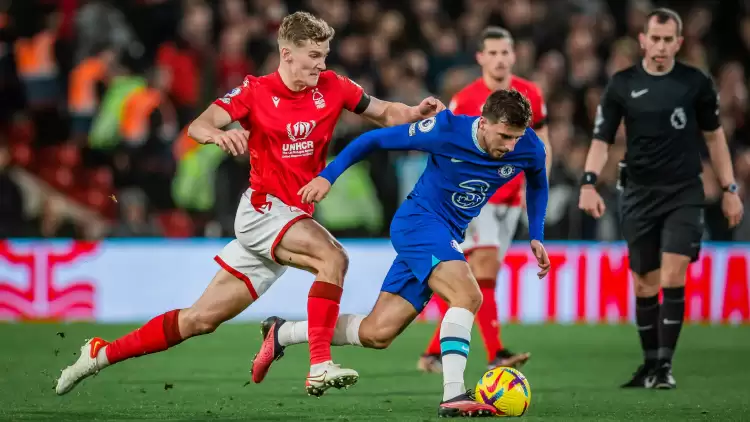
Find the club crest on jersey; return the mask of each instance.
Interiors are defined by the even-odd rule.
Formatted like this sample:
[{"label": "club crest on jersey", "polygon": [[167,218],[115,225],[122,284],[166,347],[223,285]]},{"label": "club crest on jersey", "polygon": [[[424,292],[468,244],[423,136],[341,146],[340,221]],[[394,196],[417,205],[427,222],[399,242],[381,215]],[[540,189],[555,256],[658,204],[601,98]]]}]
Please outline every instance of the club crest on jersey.
[{"label": "club crest on jersey", "polygon": [[458,252],[463,254],[463,251],[460,246],[458,242],[454,239],[450,242],[451,247]]},{"label": "club crest on jersey", "polygon": [[423,133],[427,133],[433,129],[436,123],[436,119],[434,116],[427,119],[420,121],[417,125],[418,130]]},{"label": "club crest on jersey", "polygon": [[504,178],[507,178],[513,175],[515,170],[513,166],[508,164],[509,165],[505,165],[498,169],[498,175],[499,175]]},{"label": "club crest on jersey", "polygon": [[321,109],[325,108],[326,104],[323,95],[319,90],[320,89],[315,88],[312,92],[312,98],[314,102],[317,109]]}]

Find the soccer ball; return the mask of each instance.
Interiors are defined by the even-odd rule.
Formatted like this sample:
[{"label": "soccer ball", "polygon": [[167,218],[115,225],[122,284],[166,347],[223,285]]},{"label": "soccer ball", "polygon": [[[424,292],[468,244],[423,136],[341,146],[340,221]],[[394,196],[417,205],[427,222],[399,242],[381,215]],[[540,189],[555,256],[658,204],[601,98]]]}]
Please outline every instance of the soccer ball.
[{"label": "soccer ball", "polygon": [[517,370],[509,367],[498,367],[487,372],[483,375],[477,384],[475,391],[475,397],[478,402],[494,406],[498,411],[498,416],[521,416],[525,414],[529,406],[531,398],[531,393],[530,386],[525,376]]}]

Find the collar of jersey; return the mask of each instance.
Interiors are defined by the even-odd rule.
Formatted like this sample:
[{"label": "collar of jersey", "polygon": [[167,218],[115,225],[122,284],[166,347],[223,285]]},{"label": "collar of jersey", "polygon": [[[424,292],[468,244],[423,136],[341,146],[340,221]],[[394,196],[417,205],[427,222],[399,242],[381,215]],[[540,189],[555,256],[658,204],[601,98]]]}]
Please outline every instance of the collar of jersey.
[{"label": "collar of jersey", "polygon": [[486,152],[480,145],[478,141],[477,135],[479,122],[480,118],[478,118],[473,122],[471,130],[472,138],[472,139],[476,148],[481,152],[485,154],[487,154],[487,150]]}]

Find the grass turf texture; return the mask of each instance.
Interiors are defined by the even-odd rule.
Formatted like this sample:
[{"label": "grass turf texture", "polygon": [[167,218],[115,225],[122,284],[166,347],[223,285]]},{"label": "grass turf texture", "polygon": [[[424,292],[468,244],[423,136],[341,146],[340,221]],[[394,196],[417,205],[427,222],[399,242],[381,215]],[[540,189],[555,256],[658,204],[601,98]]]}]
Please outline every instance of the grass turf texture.
[{"label": "grass turf texture", "polygon": [[[167,352],[131,360],[109,368],[80,385],[66,396],[57,397],[52,386],[61,369],[73,361],[84,339],[96,335],[110,340],[129,331],[133,326],[72,324],[0,324],[0,420],[172,420],[357,421],[380,420],[418,421],[435,420],[442,389],[441,375],[417,373],[415,363],[434,327],[430,324],[413,324],[388,350],[380,351],[349,347],[334,347],[335,360],[360,371],[360,383],[348,390],[331,390],[319,400],[305,395],[303,382],[308,368],[306,344],[290,347],[282,360],[276,363],[263,384],[247,384],[249,364],[260,343],[259,324],[232,324],[221,327],[216,333],[191,340]],[[569,421],[659,420],[664,421],[708,420],[750,420],[750,326],[729,327],[687,326],[683,331],[674,367],[679,389],[672,391],[621,391],[616,386],[625,381],[638,364],[640,356],[636,330],[631,326],[508,326],[503,329],[507,345],[532,352],[532,360],[522,370],[532,386],[532,403],[524,420]],[[475,329],[466,377],[467,386],[473,386],[484,371],[485,352]]]}]

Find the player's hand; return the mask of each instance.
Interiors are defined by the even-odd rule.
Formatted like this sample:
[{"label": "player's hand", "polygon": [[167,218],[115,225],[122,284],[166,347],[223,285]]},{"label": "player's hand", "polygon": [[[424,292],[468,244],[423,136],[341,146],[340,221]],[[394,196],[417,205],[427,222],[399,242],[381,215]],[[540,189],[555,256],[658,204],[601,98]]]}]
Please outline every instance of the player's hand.
[{"label": "player's hand", "polygon": [[298,193],[302,198],[302,203],[316,203],[322,201],[331,189],[331,183],[326,179],[322,177],[317,177],[311,181],[300,189]]},{"label": "player's hand", "polygon": [[585,185],[581,187],[579,199],[579,208],[596,219],[601,218],[606,209],[603,199],[592,185]]},{"label": "player's hand", "polygon": [[242,129],[230,129],[230,130],[222,132],[209,138],[208,142],[217,145],[225,152],[234,156],[243,155],[247,149],[247,143],[250,135],[249,131]]},{"label": "player's hand", "polygon": [[551,264],[547,253],[542,243],[537,240],[531,240],[531,248],[534,255],[538,262],[540,270],[537,274],[540,279],[544,278],[547,274],[551,268]]},{"label": "player's hand", "polygon": [[446,107],[440,100],[430,96],[421,101],[421,102],[417,107],[417,111],[420,118],[426,118],[431,117],[442,111],[446,109]]},{"label": "player's hand", "polygon": [[743,204],[738,194],[725,192],[723,195],[722,202],[722,209],[725,216],[728,220],[729,228],[733,228],[741,222],[743,216],[744,210]]}]

